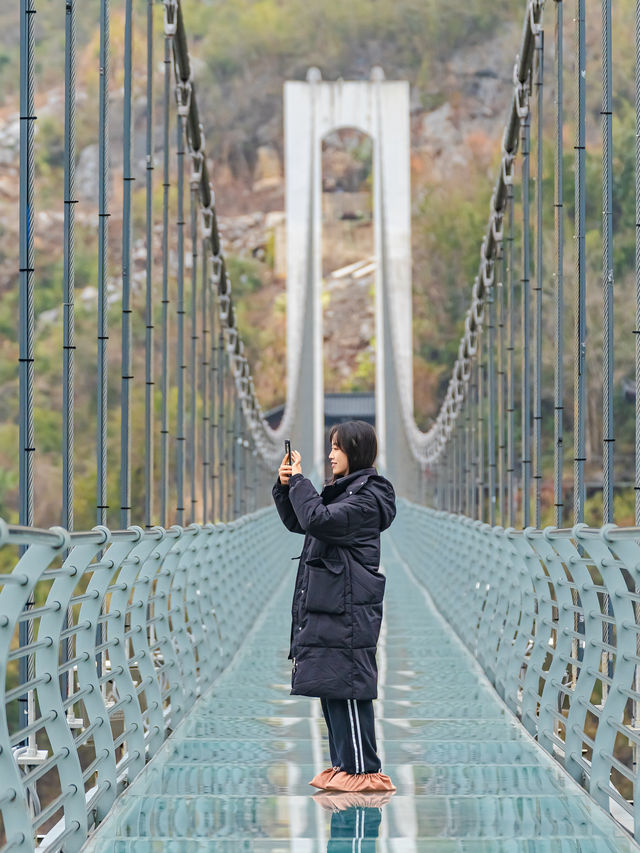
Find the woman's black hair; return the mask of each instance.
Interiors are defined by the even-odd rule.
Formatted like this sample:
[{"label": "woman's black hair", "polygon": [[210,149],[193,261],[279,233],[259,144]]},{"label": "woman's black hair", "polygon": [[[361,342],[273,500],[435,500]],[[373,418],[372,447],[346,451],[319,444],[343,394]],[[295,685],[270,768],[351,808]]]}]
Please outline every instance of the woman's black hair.
[{"label": "woman's black hair", "polygon": [[349,473],[372,467],[376,459],[378,451],[376,434],[374,428],[366,422],[357,420],[355,421],[347,421],[333,426],[330,433],[330,441],[335,443],[347,455],[349,466]]}]

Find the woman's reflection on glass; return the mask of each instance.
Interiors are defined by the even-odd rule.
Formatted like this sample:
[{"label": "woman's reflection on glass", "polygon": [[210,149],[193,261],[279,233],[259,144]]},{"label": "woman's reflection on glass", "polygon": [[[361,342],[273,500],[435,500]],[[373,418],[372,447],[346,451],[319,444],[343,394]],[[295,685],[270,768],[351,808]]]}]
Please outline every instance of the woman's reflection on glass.
[{"label": "woman's reflection on glass", "polygon": [[314,796],[314,800],[324,809],[331,812],[331,830],[326,853],[351,853],[355,849],[360,853],[375,853],[382,816],[382,808],[391,798],[394,792],[374,793],[340,793],[324,792]]}]

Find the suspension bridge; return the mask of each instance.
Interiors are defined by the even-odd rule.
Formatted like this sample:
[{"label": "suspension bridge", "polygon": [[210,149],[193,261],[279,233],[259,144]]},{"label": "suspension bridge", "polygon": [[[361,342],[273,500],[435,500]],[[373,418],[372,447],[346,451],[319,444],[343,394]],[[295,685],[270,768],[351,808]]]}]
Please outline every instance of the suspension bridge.
[{"label": "suspension bridge", "polygon": [[[3,851],[120,853],[161,851],[391,851],[595,853],[639,850],[640,535],[640,3],[625,46],[636,58],[635,144],[635,189],[629,172],[614,181],[614,64],[610,0],[601,0],[601,81],[586,83],[586,34],[595,10],[576,0],[570,20],[563,1],[525,0],[500,161],[459,348],[440,411],[426,433],[414,422],[411,332],[408,87],[375,70],[369,81],[324,83],[316,70],[284,90],[293,121],[287,129],[288,189],[287,399],[279,427],[271,427],[260,405],[241,334],[219,228],[204,134],[215,119],[202,110],[181,0],[147,1],[144,28],[131,0],[122,2],[122,69],[112,67],[113,0],[99,2],[99,84],[93,111],[98,156],[95,221],[98,266],[96,311],[78,310],[74,292],[79,229],[76,185],[77,33],[86,4],[65,1],[63,264],[61,279],[62,515],[35,527],[38,494],[38,363],[35,301],[44,260],[37,250],[37,1],[20,0],[19,250],[15,250],[19,402],[9,416],[19,424],[19,506],[16,520],[0,520],[0,655],[4,700],[0,723],[0,844]],[[315,482],[322,480],[323,417],[319,146],[323,135],[345,123],[374,138],[376,310],[376,424],[381,440],[380,465],[397,487],[400,511],[382,546],[389,593],[379,650],[380,690],[376,714],[383,767],[399,788],[393,797],[313,795],[306,782],[325,765],[324,735],[317,703],[289,695],[287,653],[291,566],[300,542],[281,527],[269,496],[286,438],[302,449]],[[614,215],[630,185],[635,191],[635,323],[619,317],[616,343],[635,335],[635,457],[617,482],[614,467]],[[77,428],[96,433],[93,469],[95,526],[77,530]],[[94,333],[95,407],[90,424],[78,411],[76,382],[88,369],[76,335],[90,324]],[[597,100],[601,133],[596,226],[588,216],[587,115]],[[602,368],[601,452],[587,445],[587,371]],[[121,170],[115,170],[110,139],[112,90],[121,83],[123,103]],[[590,453],[600,466],[602,509],[596,526],[585,522]],[[602,346],[587,342],[587,300],[602,290]],[[142,239],[144,314],[134,310],[134,233]],[[134,80],[145,80],[145,133],[134,134]],[[616,513],[614,495],[635,493],[635,527]],[[137,210],[132,189],[144,136],[144,204]],[[595,235],[603,253],[601,271],[588,264],[587,244]],[[543,356],[546,329],[553,327],[553,370]],[[120,309],[117,353],[109,333],[116,303]],[[555,268],[544,269],[544,242],[555,247]],[[109,228],[117,197],[123,230]],[[113,246],[121,263],[113,302]],[[552,518],[545,519],[544,494],[552,494]],[[570,319],[576,332],[571,346],[563,332]],[[547,134],[555,157],[543,157]],[[118,435],[108,419],[118,409]]]}]

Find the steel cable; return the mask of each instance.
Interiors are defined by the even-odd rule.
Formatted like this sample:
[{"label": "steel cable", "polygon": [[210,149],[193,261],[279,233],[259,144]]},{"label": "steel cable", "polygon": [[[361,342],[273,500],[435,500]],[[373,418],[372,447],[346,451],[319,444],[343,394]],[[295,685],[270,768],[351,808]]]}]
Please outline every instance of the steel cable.
[{"label": "steel cable", "polygon": [[[35,191],[34,139],[36,117],[34,113],[35,7],[33,0],[21,0],[20,17],[20,214],[19,239],[20,246],[19,343],[19,439],[20,453],[19,476],[20,503],[19,516],[21,526],[32,526],[34,519],[33,465],[35,452],[33,387],[34,377],[34,285],[35,263],[34,243],[35,213],[34,201]],[[34,717],[33,692],[19,698],[21,728]],[[23,684],[34,677],[34,655],[20,658],[19,676]],[[21,646],[31,644],[33,635],[33,622],[29,620],[20,623],[19,642]],[[33,606],[34,598],[30,596],[25,606],[27,610]]]},{"label": "steel cable", "polygon": [[543,152],[543,95],[544,73],[544,34],[541,30],[536,37],[536,77],[535,81],[537,100],[536,123],[536,146],[537,150],[536,177],[536,253],[535,314],[534,385],[534,397],[533,466],[534,494],[534,525],[539,529],[541,525],[542,438],[542,324],[543,318],[542,307],[543,285]]},{"label": "steel cable", "polygon": [[505,332],[506,320],[504,291],[507,277],[507,254],[503,240],[500,247],[499,265],[500,275],[496,289],[498,301],[498,324],[499,328],[498,341],[498,436],[497,444],[498,452],[498,515],[501,526],[505,526],[505,499],[507,491],[506,482],[506,466],[505,462],[506,450],[505,416],[506,402],[506,357]]},{"label": "steel cable", "polygon": [[529,192],[530,176],[530,110],[529,106],[530,80],[522,85],[522,97],[525,103],[523,107],[524,115],[521,121],[522,185],[522,248],[521,311],[522,309],[521,334],[522,347],[521,356],[521,444],[522,487],[521,491],[522,507],[522,525],[526,528],[530,523],[531,469],[531,401],[530,370],[530,246],[531,239],[530,228]]},{"label": "steel cable", "polygon": [[123,209],[122,232],[122,274],[121,375],[120,510],[120,529],[126,529],[131,522],[131,477],[130,462],[131,440],[130,430],[132,365],[131,354],[132,331],[131,326],[132,315],[131,300],[132,229],[131,213],[133,176],[132,168],[132,59],[133,15],[132,0],[126,0],[125,8],[124,59],[123,159]]},{"label": "steel cable", "polygon": [[63,486],[62,525],[68,530],[73,530],[74,518],[74,356],[75,344],[74,319],[75,255],[74,251],[75,227],[75,158],[76,144],[75,133],[76,67],[75,0],[67,0],[65,36],[65,164],[64,187],[64,241],[63,278],[64,286],[63,309],[63,449]]},{"label": "steel cable", "polygon": [[613,393],[613,293],[614,281],[613,258],[613,229],[612,118],[611,41],[611,0],[602,0],[602,164],[602,263],[603,267],[602,282],[603,304],[603,523],[613,522],[614,448]]},{"label": "steel cable", "polygon": [[478,364],[476,360],[472,367],[472,373],[470,383],[470,391],[466,405],[465,422],[466,443],[465,448],[465,486],[466,498],[464,510],[470,517],[476,517],[477,472],[478,458],[476,450],[477,422],[475,415],[477,404],[478,372]]},{"label": "steel cable", "polygon": [[227,356],[226,363],[228,380],[225,384],[225,388],[227,408],[225,446],[226,504],[226,520],[228,521],[235,517],[235,510],[234,479],[237,473],[236,462],[236,442],[235,438],[237,433],[236,410],[236,389],[235,384],[232,380],[231,354],[227,348]]},{"label": "steel cable", "polygon": [[451,504],[450,511],[456,513],[460,511],[458,501],[458,482],[459,478],[458,471],[459,463],[458,440],[458,434],[459,424],[456,423],[450,447],[451,459]]},{"label": "steel cable", "polygon": [[97,524],[107,525],[107,437],[108,371],[107,349],[108,335],[108,295],[107,291],[108,269],[108,240],[110,160],[109,149],[109,126],[110,24],[110,0],[101,0],[100,15],[100,70],[99,93],[99,165],[98,260],[97,381],[97,429],[96,444],[97,466]]},{"label": "steel cable", "polygon": [[[603,331],[603,524],[612,523],[614,512],[614,440],[613,383],[614,354],[613,339],[613,294],[614,280],[613,257],[613,236],[612,111],[611,0],[602,0],[602,199]],[[602,631],[604,642],[612,646],[613,640],[612,624],[603,621]],[[602,667],[605,674],[610,675],[612,659],[609,652],[604,651]],[[603,599],[603,611],[611,616],[612,610],[609,594],[604,594]],[[602,681],[602,702],[606,701],[608,685]]]},{"label": "steel cable", "polygon": [[[101,0],[100,11],[100,53],[98,153],[98,301],[97,324],[97,382],[96,405],[96,523],[106,527],[108,519],[107,488],[107,428],[108,406],[108,256],[109,235],[108,226],[110,214],[109,204],[110,178],[109,129],[110,27],[110,0]],[[99,653],[97,661],[98,675],[102,674],[104,653]],[[96,641],[98,645],[102,642],[102,623],[96,627]]]},{"label": "steel cable", "polygon": [[[62,510],[61,525],[71,532],[74,527],[74,389],[75,313],[74,308],[75,284],[75,176],[76,141],[75,122],[76,92],[76,9],[74,0],[67,0],[65,27],[65,112],[64,205],[63,288],[63,371],[62,468]],[[65,663],[71,656],[71,638],[67,638],[62,645],[62,659]],[[72,679],[66,672],[63,678],[63,693],[69,696]],[[69,608],[62,628],[66,630],[73,621],[73,610]]]},{"label": "steel cable", "polygon": [[457,472],[456,437],[454,434],[450,443],[447,447],[447,452],[449,459],[448,465],[449,473],[448,511],[452,512],[456,512],[456,501],[455,497],[456,493]]},{"label": "steel cable", "polygon": [[198,247],[197,186],[194,187],[194,176],[192,176],[190,199],[190,231],[192,264],[191,269],[191,342],[190,369],[190,394],[189,453],[190,493],[190,520],[193,524],[196,520],[197,498],[196,494],[197,432],[196,424],[197,418],[197,348],[199,338],[197,320],[197,291]]},{"label": "steel cable", "polygon": [[564,260],[563,159],[563,43],[563,7],[562,0],[555,0],[556,6],[555,37],[556,106],[555,119],[554,208],[556,265],[555,276],[555,342],[554,399],[554,491],[555,525],[562,528],[564,503],[563,490],[563,443],[564,421],[564,278],[563,270]]},{"label": "steel cable", "polygon": [[[635,475],[635,525],[640,527],[640,0],[636,0],[635,11],[635,167],[635,329]],[[640,716],[638,701],[633,701],[631,713],[631,724],[636,728]],[[640,668],[637,664],[634,669],[634,687],[637,693],[640,686]],[[634,604],[634,614],[636,622],[640,622],[640,601]],[[636,634],[636,655],[640,657],[640,634]],[[633,757],[635,766],[638,767],[638,751],[636,747]],[[635,589],[637,595],[640,589],[636,580]]]},{"label": "steel cable", "polygon": [[35,77],[34,72],[34,35],[36,11],[32,0],[22,0],[20,19],[21,45],[20,138],[20,336],[19,344],[20,426],[20,524],[29,526],[33,524],[34,504],[33,485],[34,423],[33,412],[34,344],[34,281],[35,265],[34,244],[35,214],[34,195],[35,191],[34,138],[35,131],[34,98]]},{"label": "steel cable", "polygon": [[496,522],[496,455],[495,451],[496,427],[496,369],[495,365],[496,347],[496,315],[495,292],[496,288],[494,283],[489,294],[488,355],[487,371],[488,375],[488,417],[487,446],[489,474],[488,494],[489,516],[489,523],[493,526]]},{"label": "steel cable", "polygon": [[584,468],[586,460],[585,434],[586,370],[586,272],[585,249],[586,205],[585,182],[586,100],[585,0],[576,0],[576,65],[577,101],[575,159],[575,240],[576,244],[575,341],[574,363],[575,367],[574,406],[574,523],[584,521],[585,490],[584,481]]},{"label": "steel cable", "polygon": [[154,512],[154,502],[153,498],[154,484],[154,327],[153,302],[153,262],[154,244],[153,240],[154,220],[153,188],[154,156],[154,86],[153,82],[154,66],[153,22],[154,0],[147,0],[147,21],[146,38],[147,42],[146,89],[146,288],[145,311],[145,494],[145,527],[152,527]]},{"label": "steel cable", "polygon": [[478,519],[484,521],[485,515],[485,500],[487,489],[486,477],[485,438],[487,415],[487,395],[488,383],[487,360],[487,343],[484,330],[479,342],[479,379],[478,386],[479,408],[478,431],[479,475],[479,496]]},{"label": "steel cable", "polygon": [[[226,519],[226,496],[225,481],[226,459],[225,410],[225,358],[224,335],[221,325],[218,334],[217,370],[218,390],[217,421],[218,455],[218,511],[221,522]],[[226,276],[224,268],[220,274]]]},{"label": "steel cable", "polygon": [[[456,424],[457,437],[458,443],[458,463],[457,470],[458,474],[457,495],[457,504],[456,511],[459,513],[464,513],[466,508],[465,493],[466,484],[465,480],[466,466],[467,462],[465,452],[464,433],[465,427],[464,422],[466,415],[464,407],[461,411],[459,420]],[[469,403],[467,399],[465,406]]]},{"label": "steel cable", "polygon": [[507,517],[509,526],[515,526],[515,386],[514,363],[515,341],[515,287],[513,266],[514,244],[513,188],[510,184],[508,189],[507,210],[508,231],[507,242],[507,275],[508,279],[507,302],[507,312],[509,320],[507,355],[507,500],[508,508]]},{"label": "steel cable", "polygon": [[[217,310],[216,300],[218,292],[218,283],[216,279],[215,287],[209,289],[210,362],[209,425],[209,469],[211,496],[211,518],[216,519],[216,506],[218,510],[218,517],[220,517],[219,502],[219,496],[215,493],[219,476],[219,469],[216,464],[216,453],[219,453],[218,440],[218,425],[219,409],[218,363]],[[212,281],[217,272],[212,269]]]},{"label": "steel cable", "polygon": [[170,101],[171,79],[171,36],[164,35],[164,80],[163,103],[163,200],[162,251],[162,329],[161,352],[162,375],[161,392],[161,522],[165,528],[168,524],[169,498],[169,373],[170,369],[168,344],[170,315],[169,308],[170,303],[169,292],[169,200],[171,184],[170,179]]},{"label": "steel cable", "polygon": [[184,175],[185,139],[184,118],[181,112],[178,89],[178,109],[176,133],[177,179],[177,288],[176,311],[177,334],[176,357],[177,406],[176,425],[176,460],[175,467],[176,489],[176,522],[181,526],[184,522],[184,508],[185,436],[185,391],[184,387],[186,367],[184,355],[184,319],[185,315],[184,292],[184,196],[185,188]]},{"label": "steel cable", "polygon": [[640,0],[636,0],[635,19],[635,54],[636,58],[635,73],[635,219],[635,282],[636,296],[635,319],[635,456],[635,525],[640,527]]},{"label": "steel cable", "polygon": [[242,433],[240,419],[241,419],[239,401],[237,393],[234,393],[234,426],[232,435],[230,436],[232,440],[232,462],[233,478],[230,485],[232,495],[234,512],[233,517],[239,517],[242,513],[241,509],[243,484],[242,475]]},{"label": "steel cable", "polygon": [[210,331],[208,305],[209,274],[206,239],[202,238],[201,243],[202,262],[201,267],[201,296],[202,302],[201,326],[202,330],[200,374],[201,388],[201,401],[202,421],[201,428],[202,494],[202,524],[210,520],[209,511],[210,467],[211,463],[209,451],[209,423],[210,413],[209,408],[210,352],[208,340]]}]

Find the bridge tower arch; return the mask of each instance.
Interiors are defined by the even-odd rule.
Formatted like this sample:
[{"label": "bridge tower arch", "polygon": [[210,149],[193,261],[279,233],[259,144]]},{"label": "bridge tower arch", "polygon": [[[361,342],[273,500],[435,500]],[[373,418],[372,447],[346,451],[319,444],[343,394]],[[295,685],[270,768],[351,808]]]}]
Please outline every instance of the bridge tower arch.
[{"label": "bridge tower arch", "polygon": [[323,81],[318,69],[311,68],[305,81],[285,82],[284,93],[285,157],[287,234],[287,373],[290,391],[287,397],[295,407],[293,439],[306,460],[313,460],[313,472],[319,480],[324,469],[324,401],[322,311],[322,141],[330,132],[346,127],[357,128],[373,140],[373,206],[376,273],[376,423],[380,444],[378,465],[391,476],[404,476],[411,457],[406,437],[407,419],[413,416],[409,87],[406,81],[386,81],[381,69],[373,69],[370,81]]}]

